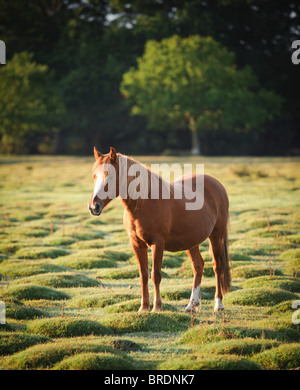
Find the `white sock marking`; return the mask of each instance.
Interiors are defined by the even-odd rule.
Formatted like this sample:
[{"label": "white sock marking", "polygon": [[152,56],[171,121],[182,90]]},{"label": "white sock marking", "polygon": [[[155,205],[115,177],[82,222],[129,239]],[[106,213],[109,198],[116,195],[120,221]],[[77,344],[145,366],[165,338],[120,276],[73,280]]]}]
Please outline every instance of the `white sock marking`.
[{"label": "white sock marking", "polygon": [[217,311],[218,309],[223,310],[224,310],[224,305],[223,307],[222,300],[220,298],[216,298],[215,301],[215,305],[214,310]]},{"label": "white sock marking", "polygon": [[194,307],[198,305],[200,301],[201,296],[200,291],[201,284],[199,284],[196,288],[192,289],[192,291],[189,303],[188,304],[185,309],[185,311],[191,311],[193,307],[194,305]]}]

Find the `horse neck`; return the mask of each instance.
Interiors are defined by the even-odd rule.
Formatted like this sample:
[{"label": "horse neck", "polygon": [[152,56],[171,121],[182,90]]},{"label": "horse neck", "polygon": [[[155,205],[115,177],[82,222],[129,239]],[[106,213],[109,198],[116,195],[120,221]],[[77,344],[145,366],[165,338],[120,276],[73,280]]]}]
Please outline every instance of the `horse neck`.
[{"label": "horse neck", "polygon": [[[122,191],[120,191],[120,197],[121,201],[126,209],[132,214],[136,213],[143,205],[147,205],[147,201],[151,201],[151,185],[153,185],[153,177],[160,183],[160,187],[163,188],[163,186],[168,187],[168,189],[170,185],[172,191],[173,186],[168,183],[162,178],[157,174],[153,172],[148,168],[144,165],[126,156],[120,156],[119,165],[119,170],[121,165],[123,169],[126,173],[125,177],[122,173],[120,176],[119,187],[123,186],[122,180],[126,177],[127,179],[125,186],[126,186],[126,192],[127,196],[122,197]],[[129,193],[128,188],[130,184],[137,176],[128,176],[128,170],[135,164],[137,164],[136,167],[141,173],[144,180],[140,190],[141,197],[139,197],[136,199],[131,198]]]},{"label": "horse neck", "polygon": [[[137,176],[129,176],[128,173],[129,169],[134,165],[137,164],[137,169],[142,170],[144,179],[148,181],[149,172],[148,168],[135,160],[123,155],[119,156],[119,194],[121,201],[126,209],[133,214],[138,210],[139,210],[144,199],[140,198],[135,199],[131,198],[128,192],[128,188],[130,184]],[[149,194],[143,194],[146,196]]]}]

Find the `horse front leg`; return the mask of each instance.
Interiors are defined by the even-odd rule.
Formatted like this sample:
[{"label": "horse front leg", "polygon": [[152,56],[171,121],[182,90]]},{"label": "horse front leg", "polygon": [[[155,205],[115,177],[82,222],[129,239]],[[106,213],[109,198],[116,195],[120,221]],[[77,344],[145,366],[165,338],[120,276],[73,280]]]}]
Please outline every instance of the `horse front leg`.
[{"label": "horse front leg", "polygon": [[202,257],[198,246],[195,247],[190,249],[186,251],[188,255],[192,262],[194,277],[193,287],[189,303],[188,304],[185,309],[186,312],[190,312],[190,311],[194,310],[194,307],[199,305],[200,304],[201,296],[200,289],[203,272],[204,264],[203,258]]},{"label": "horse front leg", "polygon": [[131,243],[132,247],[135,255],[137,259],[139,267],[139,271],[142,290],[141,306],[139,310],[140,311],[149,311],[150,309],[150,305],[148,285],[149,274],[148,271],[148,255],[147,246],[139,246],[132,242]]},{"label": "horse front leg", "polygon": [[160,242],[155,244],[154,243],[151,247],[152,251],[152,257],[153,261],[151,277],[154,284],[154,293],[155,291],[154,299],[154,303],[152,311],[161,311],[162,307],[162,303],[160,293],[161,271],[163,255],[164,247],[164,242]]}]

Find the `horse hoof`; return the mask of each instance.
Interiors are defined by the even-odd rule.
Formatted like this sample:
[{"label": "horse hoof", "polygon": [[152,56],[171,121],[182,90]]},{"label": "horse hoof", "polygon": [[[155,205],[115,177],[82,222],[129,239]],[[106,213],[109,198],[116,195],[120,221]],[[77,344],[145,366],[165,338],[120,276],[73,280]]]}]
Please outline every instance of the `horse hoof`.
[{"label": "horse hoof", "polygon": [[185,312],[188,313],[193,312],[191,311],[195,312],[196,311],[194,307],[192,309],[192,306],[189,306],[189,305],[185,307]]},{"label": "horse hoof", "polygon": [[214,307],[214,311],[215,313],[219,312],[224,311],[224,306],[223,308],[221,307],[216,307],[215,309]]},{"label": "horse hoof", "polygon": [[223,307],[222,300],[220,298],[216,298],[215,302],[214,311],[215,312],[223,311],[224,309],[224,305]]},{"label": "horse hoof", "polygon": [[196,306],[197,308],[200,304],[200,302],[198,302],[194,304],[190,303],[185,307],[185,312],[192,312],[190,311],[196,312]]},{"label": "horse hoof", "polygon": [[138,313],[142,312],[146,312],[150,311],[150,307],[140,307],[140,310],[139,308]]},{"label": "horse hoof", "polygon": [[153,307],[152,312],[158,312],[162,311],[162,307]]}]

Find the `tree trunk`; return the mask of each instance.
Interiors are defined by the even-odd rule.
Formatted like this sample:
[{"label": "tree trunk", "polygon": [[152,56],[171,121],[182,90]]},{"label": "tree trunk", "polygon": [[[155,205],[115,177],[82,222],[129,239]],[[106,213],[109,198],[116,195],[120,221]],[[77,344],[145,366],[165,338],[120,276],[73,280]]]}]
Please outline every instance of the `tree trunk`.
[{"label": "tree trunk", "polygon": [[197,129],[195,121],[193,117],[190,117],[189,120],[189,129],[191,130],[192,136],[192,144],[191,155],[200,155],[200,147],[198,138]]},{"label": "tree trunk", "polygon": [[192,144],[191,155],[200,155],[200,147],[197,132],[196,128],[195,130],[192,131]]}]

